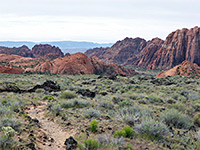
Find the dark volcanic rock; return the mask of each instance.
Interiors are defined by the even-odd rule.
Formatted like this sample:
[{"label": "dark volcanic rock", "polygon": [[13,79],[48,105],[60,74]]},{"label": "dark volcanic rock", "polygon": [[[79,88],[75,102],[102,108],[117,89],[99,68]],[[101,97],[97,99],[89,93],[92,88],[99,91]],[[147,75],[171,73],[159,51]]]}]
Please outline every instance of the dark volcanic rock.
[{"label": "dark volcanic rock", "polygon": [[64,57],[64,55],[62,51],[61,51],[59,47],[52,46],[47,44],[39,44],[41,45],[36,45],[32,48],[32,52],[35,57],[43,57],[52,58],[54,59],[60,57]]},{"label": "dark volcanic rock", "polygon": [[19,93],[34,92],[38,89],[41,88],[45,90],[45,91],[52,92],[56,92],[61,90],[59,85],[56,83],[50,80],[48,80],[41,85],[37,85],[30,89],[26,90],[22,90],[18,87],[15,85],[11,83],[5,83],[4,88],[2,89],[0,89],[0,92],[10,92]]},{"label": "dark volcanic rock", "polygon": [[91,91],[87,89],[80,89],[75,93],[80,94],[83,96],[86,96],[92,98],[94,98],[96,95],[96,93]]},{"label": "dark volcanic rock", "polygon": [[169,79],[171,78],[167,77],[165,78],[158,78],[151,81],[151,83],[152,83],[158,86],[163,85],[168,85],[177,84],[173,81]]},{"label": "dark volcanic rock", "polygon": [[26,146],[32,150],[36,150],[35,145],[35,144],[31,142],[32,143],[28,143]]},{"label": "dark volcanic rock", "polygon": [[64,144],[66,145],[66,150],[69,150],[76,149],[77,145],[78,144],[76,140],[73,140],[75,139],[71,136],[67,139],[66,140]]}]

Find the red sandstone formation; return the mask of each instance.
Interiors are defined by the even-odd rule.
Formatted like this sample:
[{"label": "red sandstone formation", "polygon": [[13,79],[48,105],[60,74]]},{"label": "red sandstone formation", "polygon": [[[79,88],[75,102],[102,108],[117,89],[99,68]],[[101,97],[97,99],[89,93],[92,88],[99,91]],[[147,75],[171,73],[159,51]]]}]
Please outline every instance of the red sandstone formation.
[{"label": "red sandstone formation", "polygon": [[19,74],[23,73],[23,70],[22,69],[9,67],[4,66],[0,65],[0,73],[4,73],[13,74]]},{"label": "red sandstone formation", "polygon": [[102,60],[109,63],[114,63],[149,69],[169,69],[181,63],[185,60],[195,63],[200,65],[200,28],[195,27],[188,30],[188,29],[177,30],[168,35],[165,41],[158,38],[153,39],[147,42],[145,40],[138,38],[133,39],[129,38],[119,41],[110,48],[104,49],[94,49],[94,51],[90,50],[85,53],[89,56],[97,56]]},{"label": "red sandstone formation", "polygon": [[52,46],[47,44],[39,44],[41,45],[36,45],[32,48],[32,52],[35,57],[43,57],[55,59],[55,58],[64,57],[64,55],[62,51],[61,51],[59,47]]},{"label": "red sandstone formation", "polygon": [[178,75],[183,76],[189,76],[200,77],[200,67],[196,64],[192,63],[188,61],[184,61],[179,65],[178,65],[171,69],[160,73],[156,76],[159,78],[169,76],[174,76]]},{"label": "red sandstone formation", "polygon": [[114,73],[124,75],[134,75],[135,73],[135,71],[130,69],[126,69],[113,64],[110,65],[106,64],[98,59],[97,57],[89,58],[84,54],[80,53],[76,53],[69,56],[66,56],[62,58],[59,58],[39,64],[35,67],[31,69],[31,68],[26,69],[26,71],[39,72],[48,72],[58,74],[74,74],[72,75],[79,74],[77,75],[86,74],[110,74]]}]

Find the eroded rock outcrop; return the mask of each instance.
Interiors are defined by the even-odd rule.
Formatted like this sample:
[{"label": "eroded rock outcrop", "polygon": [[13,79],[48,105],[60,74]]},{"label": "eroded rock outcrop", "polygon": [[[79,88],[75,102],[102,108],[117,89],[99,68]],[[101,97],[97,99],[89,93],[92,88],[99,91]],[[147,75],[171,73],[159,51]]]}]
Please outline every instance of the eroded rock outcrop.
[{"label": "eroded rock outcrop", "polygon": [[35,67],[26,69],[26,71],[37,72],[48,72],[58,74],[67,74],[71,75],[79,74],[77,75],[86,74],[114,74],[118,74],[126,76],[129,75],[134,75],[136,72],[134,70],[121,67],[114,64],[106,64],[96,57],[88,58],[85,54],[81,53],[77,53],[69,56],[65,56],[65,57],[47,61],[43,63],[39,64]]},{"label": "eroded rock outcrop", "polygon": [[48,44],[38,44],[40,45],[36,45],[32,48],[32,52],[35,57],[43,57],[55,59],[55,58],[64,57],[64,55],[62,51],[61,51],[59,47],[52,46]]},{"label": "eroded rock outcrop", "polygon": [[4,73],[13,74],[20,74],[24,72],[22,69],[18,68],[14,68],[0,65],[0,73]]},{"label": "eroded rock outcrop", "polygon": [[184,61],[179,65],[178,65],[171,69],[160,73],[157,76],[158,78],[170,76],[174,76],[178,75],[183,76],[187,76],[192,77],[190,76],[196,77],[200,77],[200,67],[196,64],[192,63],[188,61]]},{"label": "eroded rock outcrop", "polygon": [[124,40],[116,42],[111,48],[98,48],[91,50],[86,51],[86,53],[89,57],[94,56],[96,56],[103,60],[107,63],[123,64],[127,59],[134,56],[140,52],[146,45],[146,41],[144,39],[138,38],[133,39],[131,38],[125,38]]}]

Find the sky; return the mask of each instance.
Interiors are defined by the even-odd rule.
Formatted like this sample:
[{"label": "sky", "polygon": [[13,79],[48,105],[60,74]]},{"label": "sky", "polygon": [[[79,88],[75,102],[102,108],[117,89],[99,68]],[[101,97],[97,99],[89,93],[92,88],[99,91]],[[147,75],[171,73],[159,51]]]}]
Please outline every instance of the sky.
[{"label": "sky", "polygon": [[195,26],[200,26],[200,0],[0,0],[0,41],[31,41],[35,42],[54,41],[87,41],[103,43],[113,43],[126,37],[133,37],[131,38],[140,37],[149,40],[156,37],[163,39],[165,39],[168,34],[177,29],[187,28],[191,28]]}]

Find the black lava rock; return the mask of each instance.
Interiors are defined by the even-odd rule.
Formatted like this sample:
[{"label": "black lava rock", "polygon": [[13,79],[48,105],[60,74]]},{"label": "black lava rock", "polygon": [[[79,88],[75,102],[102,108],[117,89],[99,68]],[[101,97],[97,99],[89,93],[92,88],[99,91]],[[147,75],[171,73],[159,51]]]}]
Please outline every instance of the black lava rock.
[{"label": "black lava rock", "polygon": [[78,144],[76,140],[73,140],[75,139],[71,136],[67,139],[66,140],[64,144],[66,145],[66,150],[69,150],[76,149],[77,145]]}]

